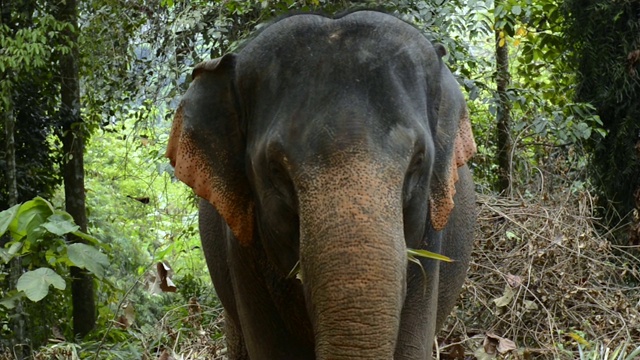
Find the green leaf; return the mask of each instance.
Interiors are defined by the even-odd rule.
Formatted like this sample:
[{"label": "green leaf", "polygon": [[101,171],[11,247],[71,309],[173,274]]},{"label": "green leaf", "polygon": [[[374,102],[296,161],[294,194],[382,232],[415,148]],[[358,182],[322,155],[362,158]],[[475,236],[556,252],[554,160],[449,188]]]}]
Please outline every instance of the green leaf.
[{"label": "green leaf", "polygon": [[4,235],[5,231],[6,232],[10,225],[13,221],[18,213],[19,207],[20,209],[20,204],[19,204],[1,212],[0,213],[0,236]]},{"label": "green leaf", "polygon": [[513,299],[515,295],[515,293],[512,288],[508,285],[506,285],[504,290],[503,292],[503,296],[495,299],[493,301],[496,305],[498,307],[504,307],[510,304]]},{"label": "green leaf", "polygon": [[86,269],[101,279],[104,275],[104,268],[110,264],[107,256],[99,251],[94,247],[86,244],[78,243],[67,246],[67,254],[69,259],[75,266]]},{"label": "green leaf", "polygon": [[[426,271],[424,269],[421,262],[415,257],[411,255],[408,256],[408,261],[409,261],[415,264],[420,268],[423,278],[424,279],[428,278],[427,277]],[[426,281],[425,280],[424,285],[425,283],[423,291],[426,291]]]},{"label": "green leaf", "polygon": [[300,261],[298,260],[287,276],[287,279],[291,279],[296,278],[302,282],[303,282],[303,280],[300,271],[301,273],[301,268]]},{"label": "green leaf", "polygon": [[450,258],[446,256],[425,250],[407,249],[407,253],[410,261],[413,261],[416,257],[420,257],[433,259],[448,262],[452,262],[454,261]]},{"label": "green leaf", "polygon": [[22,242],[13,242],[9,248],[8,250],[2,249],[0,249],[0,256],[5,263],[8,263],[18,252],[21,248],[22,248],[23,244]]},{"label": "green leaf", "polygon": [[507,230],[505,233],[507,239],[514,240],[519,240],[519,237],[514,232]]},{"label": "green leaf", "polygon": [[66,288],[66,284],[63,278],[50,268],[41,268],[25,273],[19,278],[16,287],[18,291],[23,291],[30,300],[37,302],[43,299],[48,294],[50,285],[52,285],[59,290],[63,290]]},{"label": "green leaf", "polygon": [[47,219],[47,222],[42,225],[47,231],[56,235],[61,236],[77,231],[80,228],[74,222],[72,217],[66,212],[61,212],[57,211]]},{"label": "green leaf", "polygon": [[14,255],[18,253],[22,247],[22,243],[20,242],[16,242],[12,244],[11,245],[9,248],[9,255]]},{"label": "green leaf", "polygon": [[26,202],[20,206],[16,220],[11,225],[11,230],[16,232],[22,238],[46,221],[46,219],[54,213],[54,210],[50,203],[39,197],[37,197],[32,200]]},{"label": "green leaf", "polygon": [[4,306],[5,308],[10,310],[11,309],[15,308],[17,302],[23,297],[24,297],[24,293],[14,290],[13,290],[8,293],[8,296],[4,297],[5,298],[0,299],[0,305]]},{"label": "green leaf", "polygon": [[10,255],[9,255],[8,251],[2,248],[0,248],[0,264],[6,264],[14,257]]},{"label": "green leaf", "polygon": [[39,240],[43,239],[46,234],[46,232],[44,228],[39,225],[37,225],[29,230],[27,233],[26,242],[28,242],[34,244]]},{"label": "green leaf", "polygon": [[172,251],[174,251],[175,243],[176,242],[171,242],[170,244],[165,247],[165,249],[159,251],[155,254],[154,258],[160,260],[164,259],[167,254]]},{"label": "green leaf", "polygon": [[640,355],[640,346],[634,350],[634,351],[625,358],[625,360],[629,360],[636,359],[636,357]]},{"label": "green leaf", "polygon": [[512,14],[517,16],[521,14],[522,10],[521,6],[519,5],[514,5],[511,9]]},{"label": "green leaf", "polygon": [[95,246],[97,246],[104,249],[108,249],[108,245],[103,243],[98,239],[88,234],[82,232],[78,230],[70,233],[90,243]]}]

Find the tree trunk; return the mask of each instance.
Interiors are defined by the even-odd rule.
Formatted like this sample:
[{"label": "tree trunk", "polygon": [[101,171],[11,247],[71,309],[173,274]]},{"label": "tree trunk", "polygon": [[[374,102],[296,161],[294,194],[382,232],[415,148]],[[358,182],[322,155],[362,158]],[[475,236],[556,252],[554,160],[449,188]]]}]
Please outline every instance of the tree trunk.
[{"label": "tree trunk", "polygon": [[[84,174],[83,159],[85,135],[86,131],[80,115],[80,97],[78,73],[77,22],[77,7],[76,0],[67,0],[59,3],[59,20],[71,24],[74,30],[65,33],[73,47],[71,52],[61,56],[60,62],[61,106],[61,112],[63,119],[63,133],[62,138],[64,157],[62,166],[65,194],[65,203],[66,211],[70,213],[81,230],[87,232],[87,221],[85,203]],[[75,336],[83,337],[94,328],[96,319],[96,311],[94,298],[93,279],[89,273],[82,269],[71,267],[72,284],[73,326]],[[72,242],[81,242],[79,238],[72,236],[68,239]]]},{"label": "tree trunk", "polygon": [[[633,193],[634,197],[634,209],[632,212],[628,245],[633,246],[640,246],[640,185],[638,185]],[[640,134],[638,134],[638,138],[635,145],[635,149],[636,161],[640,162]]]},{"label": "tree trunk", "polygon": [[[13,77],[9,70],[2,73],[1,81],[4,83],[0,90],[0,94],[4,97],[4,101],[6,106],[3,112],[5,136],[5,149],[6,173],[8,200],[9,207],[16,205],[18,201],[17,178],[15,140],[14,136],[15,130],[15,115],[13,107],[13,96],[10,83]],[[11,323],[11,327],[13,332],[13,350],[17,360],[21,360],[29,355],[29,347],[27,346],[26,325],[22,301],[18,300],[14,309]],[[10,274],[9,283],[10,289],[15,289],[18,280],[22,273],[22,266],[21,259],[18,255],[10,263]],[[0,2],[0,25],[7,25],[11,23],[11,12],[10,3]],[[4,241],[0,241],[0,244],[4,244]],[[5,237],[10,237],[6,233]]]},{"label": "tree trunk", "polygon": [[[508,46],[506,40],[506,36],[501,29],[495,28],[496,55],[496,80],[498,100],[497,109],[497,149],[498,173],[497,186],[499,191],[510,196],[512,189],[512,160],[511,155],[513,146],[510,132],[511,122],[511,104],[507,93],[507,89],[510,83],[509,62],[509,57]],[[495,6],[497,7],[501,1],[495,0]]]},{"label": "tree trunk", "polygon": [[[6,138],[5,147],[7,169],[6,174],[7,183],[8,201],[9,207],[16,205],[18,202],[17,177],[15,154],[15,141],[14,137],[15,127],[15,115],[13,109],[12,93],[7,89],[3,89],[3,95],[6,107],[3,113],[4,120],[5,140]],[[13,333],[13,349],[17,360],[21,360],[29,355],[27,346],[26,327],[22,301],[20,299],[16,304],[12,318],[11,325]],[[17,256],[10,261],[10,288],[15,289],[18,280],[22,273],[21,257]],[[5,72],[2,76],[5,80],[9,78]]]}]

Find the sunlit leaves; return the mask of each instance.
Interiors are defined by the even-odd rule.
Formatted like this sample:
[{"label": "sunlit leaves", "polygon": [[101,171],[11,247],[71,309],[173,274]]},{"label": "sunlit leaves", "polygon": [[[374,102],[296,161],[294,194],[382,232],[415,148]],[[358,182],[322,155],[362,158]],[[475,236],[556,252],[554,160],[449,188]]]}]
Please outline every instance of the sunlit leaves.
[{"label": "sunlit leaves", "polygon": [[72,218],[69,214],[65,213],[55,213],[48,217],[47,221],[41,225],[48,231],[53,234],[60,236],[77,231],[79,228],[79,226],[75,225]]},{"label": "sunlit leaves", "polygon": [[[71,216],[66,212],[54,209],[50,202],[38,197],[19,205],[15,206],[7,210],[0,212],[0,236],[8,232],[13,240],[9,242],[8,248],[0,249],[0,263],[7,263],[14,257],[20,256],[23,264],[31,268],[44,265],[52,267],[42,267],[22,274],[17,283],[17,290],[23,292],[31,301],[39,301],[48,294],[50,285],[61,290],[65,289],[65,281],[63,277],[69,265],[87,269],[99,278],[104,277],[104,270],[109,264],[108,257],[97,249],[98,240],[79,231]],[[63,237],[69,234],[80,235],[84,238],[90,239],[94,245],[78,243],[68,245]],[[1,302],[9,307],[13,302],[13,298],[5,298]]]},{"label": "sunlit leaves", "polygon": [[19,239],[28,236],[33,240],[41,230],[37,228],[44,223],[49,216],[53,214],[53,208],[47,201],[38,197],[26,202],[20,206],[15,214],[11,212],[3,212],[0,216],[0,218],[6,218],[13,215],[13,218],[6,230],[10,230],[13,237]]},{"label": "sunlit leaves", "polygon": [[95,247],[81,243],[76,243],[68,246],[67,249],[67,255],[71,263],[75,266],[86,269],[95,275],[99,278],[104,277],[104,269],[109,266],[109,260],[107,256],[96,249]]},{"label": "sunlit leaves", "polygon": [[49,14],[43,14],[40,16],[36,17],[34,26],[21,28],[14,33],[4,24],[0,25],[0,48],[4,50],[0,52],[0,73],[10,69],[16,71],[31,71],[33,68],[46,66],[50,64],[50,59],[54,51],[65,53],[69,51],[68,46],[57,44],[54,42],[60,32],[68,28],[68,24],[61,23],[55,20],[53,16]]},{"label": "sunlit leaves", "polygon": [[20,205],[14,205],[14,206],[8,209],[1,212],[0,213],[0,234],[4,234],[6,232],[10,225],[13,221],[18,213],[20,209]]}]

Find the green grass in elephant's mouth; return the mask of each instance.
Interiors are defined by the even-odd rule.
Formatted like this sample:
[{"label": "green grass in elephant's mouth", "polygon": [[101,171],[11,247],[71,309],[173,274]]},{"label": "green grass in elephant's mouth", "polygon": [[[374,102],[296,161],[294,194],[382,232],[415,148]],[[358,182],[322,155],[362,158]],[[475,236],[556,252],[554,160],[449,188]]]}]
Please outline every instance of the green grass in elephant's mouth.
[{"label": "green grass in elephant's mouth", "polygon": [[[453,262],[454,260],[446,256],[425,250],[407,248],[407,260],[416,264],[422,269],[422,273],[426,278],[426,274],[418,258],[428,258],[448,262]],[[300,261],[298,260],[287,276],[288,279],[295,278],[302,282],[303,282],[303,278],[300,271]]]}]

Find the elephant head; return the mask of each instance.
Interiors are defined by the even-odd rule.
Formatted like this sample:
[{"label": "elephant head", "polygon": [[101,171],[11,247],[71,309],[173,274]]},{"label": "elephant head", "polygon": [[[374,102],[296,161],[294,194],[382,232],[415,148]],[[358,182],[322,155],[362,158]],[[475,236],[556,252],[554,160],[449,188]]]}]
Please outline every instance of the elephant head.
[{"label": "elephant head", "polygon": [[306,305],[315,338],[315,352],[318,359],[368,358],[389,359],[393,357],[407,284],[406,247],[420,247],[429,231],[437,233],[445,227],[452,208],[457,171],[475,151],[464,99],[453,76],[442,62],[443,47],[431,45],[415,28],[387,15],[363,10],[335,20],[313,15],[296,15],[270,25],[236,53],[197,65],[192,75],[193,80],[176,113],[167,151],[177,177],[214,206],[242,247],[262,247],[268,261],[285,276],[299,261]]}]

